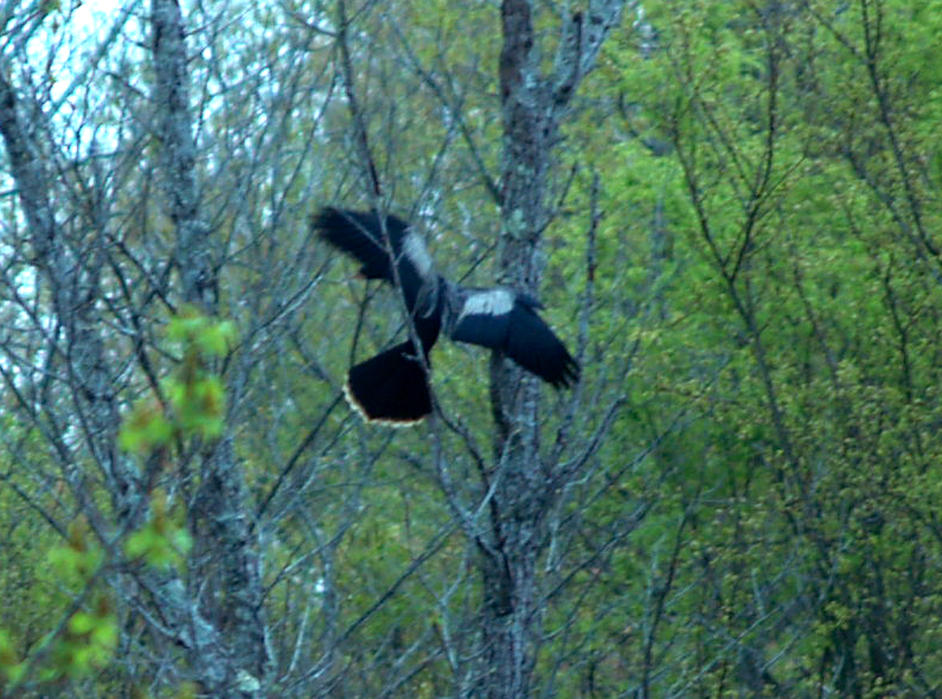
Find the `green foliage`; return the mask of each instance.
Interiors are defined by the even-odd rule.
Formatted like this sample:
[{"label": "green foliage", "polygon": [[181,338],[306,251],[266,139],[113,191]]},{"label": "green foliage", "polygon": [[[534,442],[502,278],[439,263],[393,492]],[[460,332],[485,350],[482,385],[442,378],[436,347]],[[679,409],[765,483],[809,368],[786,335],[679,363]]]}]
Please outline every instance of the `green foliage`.
[{"label": "green foliage", "polygon": [[22,678],[25,670],[25,664],[19,660],[15,650],[14,644],[8,632],[0,628],[0,674],[0,687],[17,685]]},{"label": "green foliage", "polygon": [[140,529],[130,534],[125,541],[125,553],[132,560],[141,559],[148,565],[158,568],[174,567],[178,569],[182,569],[187,554],[192,547],[192,538],[184,526],[173,521],[168,511],[168,499],[159,492],[151,495],[151,512],[148,522]]},{"label": "green foliage", "polygon": [[92,579],[105,559],[104,551],[90,539],[87,524],[81,518],[72,522],[69,527],[67,544],[54,547],[49,551],[47,559],[48,564],[55,569],[64,584],[77,587]]},{"label": "green foliage", "polygon": [[113,660],[118,640],[118,621],[108,597],[104,592],[94,597],[89,610],[79,610],[70,616],[64,630],[52,640],[48,648],[48,655],[39,673],[40,680],[46,682],[56,681],[62,678],[76,679],[89,675],[107,666]]},{"label": "green foliage", "polygon": [[[625,548],[607,558],[595,582],[584,572],[573,591],[588,596],[572,632],[560,635],[549,655],[586,650],[583,673],[565,691],[585,691],[586,677],[600,694],[626,691],[714,694],[736,692],[800,695],[830,692],[864,695],[934,693],[942,684],[935,648],[942,615],[942,589],[926,569],[942,561],[931,502],[940,487],[935,428],[942,416],[938,392],[940,319],[937,257],[932,252],[939,220],[938,177],[924,170],[938,152],[936,83],[923,79],[941,66],[923,52],[931,28],[912,24],[932,3],[854,3],[839,11],[827,2],[803,10],[705,2],[646,4],[647,18],[658,30],[659,49],[640,61],[630,33],[608,44],[593,88],[620,94],[610,119],[624,137],[612,147],[610,131],[574,125],[572,132],[603,171],[602,209],[616,213],[600,229],[598,287],[603,298],[636,297],[639,315],[617,313],[594,320],[593,341],[611,340],[607,362],[636,337],[642,344],[628,377],[630,408],[602,452],[609,475],[624,459],[625,449],[668,431],[646,468],[632,468],[610,497],[599,499],[586,519],[602,533],[613,531],[627,500],[659,503]],[[880,30],[878,44],[866,46],[866,22]],[[571,609],[564,604],[552,620],[562,623]],[[659,671],[671,678],[647,685]]]},{"label": "green foliage", "polygon": [[[563,490],[546,532],[550,552],[535,564],[545,597],[534,694],[550,696],[933,696],[942,692],[942,540],[939,533],[942,324],[939,257],[942,95],[942,9],[936,0],[774,3],[661,0],[642,4],[655,35],[642,56],[634,13],[611,35],[564,123],[548,199],[559,208],[543,236],[545,316],[571,347],[581,333],[584,294],[591,289],[581,400],[561,448],[562,460],[579,459],[610,404],[623,399],[610,431]],[[320,276],[329,252],[304,237],[303,213],[322,201],[370,207],[342,89],[333,90],[335,8],[295,3],[208,5],[206,27],[237,42],[193,52],[199,108],[201,203],[227,248],[220,252],[219,301],[249,338],[229,363],[234,325],[185,310],[152,339],[153,305],[141,307],[146,360],[171,359],[153,371],[129,370],[120,446],[158,481],[145,523],[106,550],[73,513],[80,508],[42,433],[63,430],[70,448],[80,427],[66,418],[25,428],[6,407],[1,425],[10,448],[0,467],[0,589],[9,603],[0,612],[0,686],[13,695],[40,679],[66,684],[75,695],[105,695],[118,632],[133,626],[100,581],[114,564],[182,571],[194,543],[179,510],[195,480],[190,456],[227,431],[253,494],[274,495],[257,521],[266,588],[265,607],[279,677],[322,668],[341,695],[456,695],[475,672],[481,592],[468,539],[456,523],[450,503],[488,503],[471,442],[490,468],[491,421],[484,352],[440,342],[432,357],[434,388],[446,415],[468,429],[460,436],[441,423],[396,433],[361,425],[337,398],[346,369],[401,333],[398,299],[342,279],[353,266],[345,262]],[[431,1],[363,6],[350,20],[354,81],[386,205],[418,222],[446,276],[491,285],[498,213],[484,179],[498,172],[502,145],[498,85],[500,16],[495,4]],[[173,252],[172,227],[146,198],[147,183],[122,166],[115,169],[115,212],[142,212],[108,224],[143,271]],[[131,64],[116,68],[108,119],[121,126],[143,90]],[[120,272],[146,287],[116,254],[98,281],[125,329]],[[543,457],[554,456],[557,410],[572,394],[542,389]],[[556,46],[557,8],[538,3],[536,23],[548,69]],[[95,457],[80,450],[75,469],[92,487],[101,482]],[[467,531],[486,526],[489,509],[465,511]],[[592,205],[599,213],[592,270],[587,259]],[[230,425],[223,379],[239,387]],[[156,155],[122,142],[129,163]],[[88,212],[64,211],[60,219],[82,228]],[[108,357],[122,357],[124,336],[108,339]],[[64,398],[24,392],[27,417],[33,403]],[[74,520],[64,545],[52,524]],[[452,479],[447,497],[435,481],[444,472]],[[108,492],[91,494],[108,517]],[[42,375],[61,370],[55,351]],[[74,251],[94,250],[79,234]]]},{"label": "green foliage", "polygon": [[13,692],[28,678],[33,677],[42,682],[53,682],[65,678],[75,679],[85,677],[105,667],[112,661],[118,638],[118,621],[108,594],[100,588],[99,579],[105,560],[105,551],[93,538],[86,523],[81,519],[76,519],[69,526],[67,543],[49,549],[47,556],[49,571],[58,583],[59,591],[55,604],[69,610],[54,631],[50,631],[24,659],[19,660],[13,640],[8,633],[0,631],[0,666],[7,679],[6,690]]},{"label": "green foliage", "polygon": [[135,452],[143,452],[169,444],[173,439],[194,436],[210,439],[220,436],[224,425],[225,409],[224,390],[220,379],[206,367],[212,359],[224,356],[235,337],[234,325],[229,321],[215,321],[192,310],[186,310],[169,322],[166,336],[181,358],[177,370],[161,382],[160,395],[139,401],[123,424],[118,442],[124,450]]},{"label": "green foliage", "polygon": [[[21,661],[10,633],[0,630],[0,669],[11,692],[29,678],[43,682],[83,679],[111,664],[118,641],[119,623],[110,594],[103,589],[101,577],[110,562],[106,549],[94,539],[84,518],[77,518],[69,525],[66,543],[50,547],[46,556],[47,570],[59,592],[46,605],[71,608],[56,630],[49,632]],[[208,366],[210,362],[226,353],[234,338],[233,324],[229,322],[217,322],[188,310],[170,321],[166,334],[171,350],[180,358],[176,371],[160,383],[160,396],[140,401],[127,417],[120,431],[121,447],[139,453],[168,448],[173,441],[193,437],[205,439],[219,436],[223,425],[225,402],[221,382]],[[178,517],[171,513],[169,499],[158,490],[151,493],[149,517],[143,526],[127,535],[122,547],[129,560],[154,567],[183,569],[193,539]]]}]

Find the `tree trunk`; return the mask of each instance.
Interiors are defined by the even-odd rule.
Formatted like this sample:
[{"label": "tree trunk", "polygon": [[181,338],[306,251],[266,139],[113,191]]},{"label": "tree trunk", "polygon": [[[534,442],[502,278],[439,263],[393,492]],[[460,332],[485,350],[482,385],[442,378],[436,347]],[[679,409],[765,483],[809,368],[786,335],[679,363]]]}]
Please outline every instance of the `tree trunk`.
[{"label": "tree trunk", "polygon": [[[226,437],[202,447],[200,485],[191,514],[196,544],[191,562],[192,597],[206,601],[202,616],[216,623],[219,643],[208,657],[204,648],[192,647],[191,662],[205,690],[216,696],[258,696],[271,663],[266,630],[262,617],[263,591],[256,541],[248,521],[243,470],[235,457],[231,437]],[[196,151],[188,101],[188,80],[183,18],[177,0],[154,0],[152,7],[155,83],[154,100],[158,115],[164,183],[171,217],[177,229],[176,264],[181,280],[183,301],[210,315],[217,312],[217,288],[211,231],[200,215],[196,166]]]},{"label": "tree trunk", "polygon": [[[491,401],[497,429],[494,447],[497,475],[489,532],[479,543],[479,565],[485,593],[482,617],[483,667],[479,680],[479,692],[490,697],[528,697],[542,625],[542,605],[536,564],[546,545],[546,521],[562,479],[567,477],[540,456],[539,386],[537,380],[495,355],[491,364]],[[503,126],[500,200],[502,220],[498,263],[501,283],[537,297],[542,274],[539,252],[541,234],[553,216],[547,204],[547,176],[552,167],[551,153],[562,117],[578,84],[591,67],[604,38],[619,16],[624,2],[591,2],[587,13],[576,12],[564,20],[553,73],[543,76],[533,22],[533,6],[529,0],[505,0],[502,5],[503,46],[499,65]]]}]

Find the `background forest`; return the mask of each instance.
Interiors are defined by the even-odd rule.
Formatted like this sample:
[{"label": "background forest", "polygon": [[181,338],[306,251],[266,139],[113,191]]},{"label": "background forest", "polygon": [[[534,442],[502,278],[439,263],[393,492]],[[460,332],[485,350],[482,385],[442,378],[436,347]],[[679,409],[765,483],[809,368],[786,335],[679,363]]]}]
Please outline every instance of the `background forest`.
[{"label": "background forest", "polygon": [[[301,697],[930,696],[942,695],[942,395],[942,138],[942,5],[936,0],[760,1],[320,0],[89,3],[11,0],[0,7],[0,381],[0,694],[7,696]],[[437,412],[419,428],[397,430],[364,424],[341,399],[346,369],[402,337],[404,323],[394,293],[354,278],[356,267],[313,237],[309,217],[324,204],[393,212],[416,223],[444,275],[485,287],[499,282],[534,294],[583,367],[580,385],[559,393],[480,348],[441,342],[431,357]]]}]

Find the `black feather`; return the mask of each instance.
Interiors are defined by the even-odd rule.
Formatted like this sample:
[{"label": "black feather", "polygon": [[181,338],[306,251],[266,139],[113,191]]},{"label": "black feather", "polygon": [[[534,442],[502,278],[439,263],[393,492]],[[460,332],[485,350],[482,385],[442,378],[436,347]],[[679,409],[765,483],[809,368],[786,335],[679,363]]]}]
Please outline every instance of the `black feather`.
[{"label": "black feather", "polygon": [[360,272],[366,279],[380,279],[395,285],[397,275],[409,310],[413,311],[420,299],[423,286],[435,281],[422,263],[428,259],[428,254],[419,238],[415,236],[416,248],[411,250],[405,245],[407,238],[414,235],[405,221],[393,215],[385,216],[385,226],[376,212],[357,212],[330,207],[325,207],[316,214],[312,222],[320,237],[336,248],[350,255],[362,264]]},{"label": "black feather", "polygon": [[476,344],[500,351],[521,366],[557,388],[570,386],[578,379],[579,373],[578,365],[566,348],[536,311],[539,306],[538,302],[523,294],[515,294],[508,312],[495,311],[461,314],[450,334],[453,340]]},{"label": "black feather", "polygon": [[462,317],[450,334],[451,338],[456,341],[475,344],[493,349],[505,349],[508,339],[510,314],[499,315],[472,314]]},{"label": "black feather", "polygon": [[530,306],[517,302],[510,314],[508,325],[509,329],[505,351],[506,355],[521,366],[557,388],[566,388],[577,382],[579,375],[579,365],[545,322]]},{"label": "black feather", "polygon": [[[361,272],[367,279],[379,279],[395,284],[398,279],[425,362],[444,324],[453,340],[480,345],[500,352],[524,368],[557,388],[572,386],[579,378],[579,366],[563,344],[537,312],[543,306],[531,296],[508,289],[469,289],[450,284],[433,272],[432,263],[424,244],[405,221],[394,216],[382,219],[374,212],[357,212],[329,207],[321,210],[311,222],[321,238],[362,263]],[[432,411],[432,400],[426,368],[418,359],[415,346],[411,339],[352,367],[345,389],[348,402],[368,420],[412,425]]]},{"label": "black feather", "polygon": [[[392,283],[394,279],[390,262],[390,256],[384,240],[383,229],[379,217],[375,212],[361,213],[329,207],[325,207],[314,217],[313,225],[323,239],[335,247],[352,256],[362,264],[360,272],[368,279],[382,279]],[[393,253],[399,253],[402,242],[409,225],[396,216],[387,216],[385,228]]]},{"label": "black feather", "polygon": [[391,348],[351,368],[347,383],[344,388],[347,400],[366,420],[401,425],[407,425],[421,420],[432,411],[432,402],[425,369],[419,361],[411,341],[407,341]]}]

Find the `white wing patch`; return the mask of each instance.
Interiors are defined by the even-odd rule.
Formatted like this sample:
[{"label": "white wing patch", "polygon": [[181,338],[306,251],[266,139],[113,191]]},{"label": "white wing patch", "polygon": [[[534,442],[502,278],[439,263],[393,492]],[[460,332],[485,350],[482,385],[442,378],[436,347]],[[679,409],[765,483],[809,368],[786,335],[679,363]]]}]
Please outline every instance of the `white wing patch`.
[{"label": "white wing patch", "polygon": [[482,315],[499,316],[508,314],[513,308],[515,297],[511,291],[500,288],[486,291],[473,293],[466,300],[459,316],[459,321],[469,315]]},{"label": "white wing patch", "polygon": [[427,278],[432,270],[433,262],[431,257],[421,237],[415,232],[410,230],[402,241],[402,254],[413,263],[422,278]]}]

